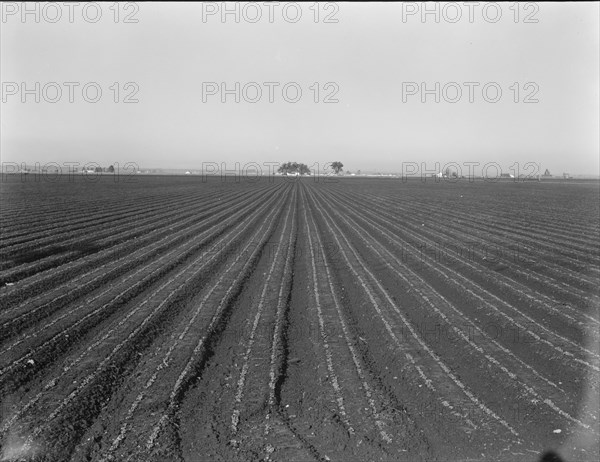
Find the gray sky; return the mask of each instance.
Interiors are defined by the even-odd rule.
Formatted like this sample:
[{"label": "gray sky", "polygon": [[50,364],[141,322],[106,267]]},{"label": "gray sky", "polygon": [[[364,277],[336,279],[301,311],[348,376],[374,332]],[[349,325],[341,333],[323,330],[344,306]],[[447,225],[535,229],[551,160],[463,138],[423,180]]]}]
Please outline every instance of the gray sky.
[{"label": "gray sky", "polygon": [[[311,165],[340,159],[348,170],[401,171],[402,162],[425,162],[432,170],[435,162],[497,162],[505,169],[515,163],[535,162],[555,173],[599,174],[599,3],[540,4],[537,8],[520,5],[518,23],[509,3],[500,5],[502,17],[494,23],[494,8],[474,7],[472,22],[467,4],[457,3],[463,17],[452,23],[457,10],[441,5],[439,24],[433,14],[420,17],[425,4],[342,4],[320,5],[317,24],[309,3],[301,5],[302,17],[293,24],[294,8],[280,3],[269,22],[269,7],[261,3],[262,18],[251,24],[256,10],[241,6],[239,24],[232,13],[223,19],[219,13],[203,17],[203,4],[139,4],[139,12],[122,4],[117,24],[109,4],[101,5],[102,17],[93,24],[94,8],[75,7],[71,24],[67,5],[61,4],[62,17],[52,24],[56,10],[41,10],[38,24],[34,14],[25,15],[4,3],[1,30],[1,77],[3,88],[1,145],[3,162],[96,162],[100,164],[135,162],[144,167],[201,168],[203,162],[233,163],[298,161]],[[230,89],[256,81],[264,92],[257,103],[246,102],[242,90],[237,104],[232,93],[223,104],[220,94],[203,96],[203,82],[225,82]],[[403,94],[403,84],[413,82],[433,90],[439,81],[439,104],[431,93],[423,104],[418,85],[415,94]],[[98,103],[85,102],[81,87],[92,81],[103,90]],[[303,94],[295,104],[285,100],[281,88],[290,81],[300,86]],[[35,103],[33,93],[22,103],[21,81],[31,90],[40,81],[40,103]],[[121,101],[134,87],[123,88],[128,81],[136,83],[138,104]],[[47,102],[57,94],[49,82],[57,82],[63,91],[58,103]],[[277,82],[271,104],[265,82]],[[69,87],[62,82],[79,82],[69,103]],[[337,103],[322,102],[337,87]],[[114,102],[113,82],[120,87],[119,102]],[[463,82],[473,82],[473,101],[469,103],[469,88]],[[498,86],[503,91],[496,104],[491,102]],[[319,102],[314,103],[314,82],[319,88]],[[457,82],[463,96],[458,96],[450,82]],[[246,99],[255,97],[254,88],[247,87]],[[129,12],[138,23],[123,22]],[[324,22],[331,12],[337,23]],[[522,102],[529,94],[537,103]],[[88,98],[96,96],[93,88],[89,88]],[[286,95],[295,98],[293,86]],[[489,82],[486,95],[481,90]]]}]

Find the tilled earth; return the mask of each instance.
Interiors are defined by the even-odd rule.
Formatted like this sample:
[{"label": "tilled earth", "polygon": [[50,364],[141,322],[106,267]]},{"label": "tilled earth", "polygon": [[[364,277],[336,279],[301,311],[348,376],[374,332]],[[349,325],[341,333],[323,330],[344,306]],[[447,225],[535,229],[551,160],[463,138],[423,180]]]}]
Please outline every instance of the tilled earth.
[{"label": "tilled earth", "polygon": [[435,182],[342,178],[324,183],[308,178],[232,182],[185,177],[144,176],[131,183],[72,181],[45,183],[24,182],[10,176],[1,183],[0,304],[0,434],[2,460],[94,461],[333,460],[536,460],[544,450],[553,449],[569,460],[598,460],[600,352],[598,342],[600,261],[597,183]]}]

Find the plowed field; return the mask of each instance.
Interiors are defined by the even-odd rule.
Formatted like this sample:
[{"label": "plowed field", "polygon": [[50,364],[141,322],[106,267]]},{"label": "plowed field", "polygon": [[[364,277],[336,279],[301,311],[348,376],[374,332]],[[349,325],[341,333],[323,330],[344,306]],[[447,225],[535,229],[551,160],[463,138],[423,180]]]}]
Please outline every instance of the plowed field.
[{"label": "plowed field", "polygon": [[95,461],[246,460],[535,460],[544,449],[557,449],[571,460],[595,460],[598,454],[600,369],[598,291],[600,272],[598,183],[408,181],[375,179],[263,178],[259,181],[192,177],[140,176],[127,183],[105,175],[95,182],[73,177],[42,181],[14,176],[3,178],[1,195],[0,290],[0,435],[2,460]]}]

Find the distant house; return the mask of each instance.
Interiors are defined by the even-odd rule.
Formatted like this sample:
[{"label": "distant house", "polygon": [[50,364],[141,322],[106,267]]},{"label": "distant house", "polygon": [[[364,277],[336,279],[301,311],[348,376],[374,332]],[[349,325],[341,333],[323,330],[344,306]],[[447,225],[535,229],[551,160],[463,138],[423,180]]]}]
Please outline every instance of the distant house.
[{"label": "distant house", "polygon": [[548,169],[546,169],[543,175],[543,177],[552,177],[552,176]]},{"label": "distant house", "polygon": [[503,178],[514,178],[514,175],[509,173],[501,173],[500,177]]},{"label": "distant house", "polygon": [[186,171],[185,173],[186,175],[190,175],[192,173],[190,171]]},{"label": "distant house", "polygon": [[563,173],[563,178],[566,179],[570,179],[572,178],[570,174],[568,173]]}]

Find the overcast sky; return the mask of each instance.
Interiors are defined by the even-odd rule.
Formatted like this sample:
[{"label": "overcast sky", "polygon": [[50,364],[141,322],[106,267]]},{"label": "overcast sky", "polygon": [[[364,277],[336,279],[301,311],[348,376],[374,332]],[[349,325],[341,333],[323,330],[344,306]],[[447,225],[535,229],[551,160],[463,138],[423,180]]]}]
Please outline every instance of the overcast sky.
[{"label": "overcast sky", "polygon": [[[401,171],[402,162],[433,163],[497,162],[505,169],[516,163],[536,162],[553,173],[599,174],[599,3],[521,5],[518,9],[501,3],[499,20],[495,7],[469,7],[463,3],[439,7],[439,23],[434,14],[420,16],[425,4],[322,4],[317,8],[302,4],[300,19],[293,23],[298,9],[285,3],[273,7],[272,19],[267,4],[258,3],[263,17],[253,23],[258,9],[239,5],[239,23],[234,15],[220,16],[225,4],[138,4],[121,5],[118,19],[108,3],[99,7],[103,17],[94,23],[95,9],[83,3],[73,9],[71,23],[67,4],[58,3],[62,17],[56,20],[57,9],[40,7],[38,23],[34,12],[22,17],[23,4],[3,4],[1,31],[1,78],[3,85],[1,120],[2,162],[96,162],[102,164],[136,162],[142,167],[201,168],[203,162],[256,163],[296,160],[311,165],[340,160],[348,170]],[[97,103],[86,102],[82,89],[88,82],[86,97],[92,101],[99,87],[103,92]],[[232,91],[222,103],[221,82]],[[423,81],[430,92],[423,103],[420,86]],[[235,82],[240,84],[240,103],[235,103]],[[74,102],[69,102],[69,86],[63,82],[72,83]],[[40,82],[39,103],[35,103],[36,82]],[[20,84],[24,81],[31,94],[22,94]],[[256,85],[262,90],[262,96],[256,103]],[[137,103],[122,102],[129,94]]]}]

